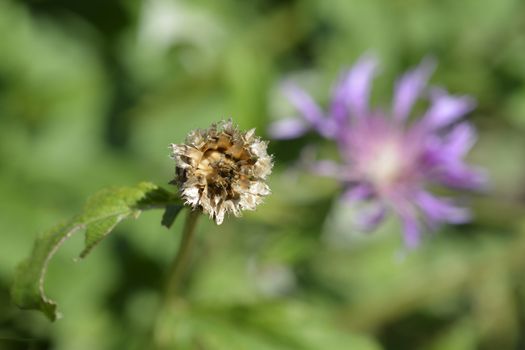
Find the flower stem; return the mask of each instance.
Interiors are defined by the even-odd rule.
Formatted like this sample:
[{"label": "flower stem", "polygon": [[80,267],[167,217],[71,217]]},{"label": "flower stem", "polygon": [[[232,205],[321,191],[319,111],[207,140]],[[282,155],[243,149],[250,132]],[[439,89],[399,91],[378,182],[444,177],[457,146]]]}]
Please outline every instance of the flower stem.
[{"label": "flower stem", "polygon": [[168,349],[171,342],[172,336],[164,332],[165,327],[164,322],[166,318],[173,310],[177,300],[180,283],[185,273],[194,239],[197,220],[201,211],[188,209],[188,213],[185,222],[179,247],[176,255],[172,262],[169,272],[165,288],[155,322],[154,322],[151,336],[152,344],[154,349]]},{"label": "flower stem", "polygon": [[176,298],[178,287],[185,271],[189,256],[190,251],[193,244],[193,240],[195,232],[196,223],[200,213],[198,210],[193,210],[189,209],[188,212],[183,230],[181,240],[178,251],[173,261],[169,271],[167,283],[164,296],[164,303],[172,299]]}]

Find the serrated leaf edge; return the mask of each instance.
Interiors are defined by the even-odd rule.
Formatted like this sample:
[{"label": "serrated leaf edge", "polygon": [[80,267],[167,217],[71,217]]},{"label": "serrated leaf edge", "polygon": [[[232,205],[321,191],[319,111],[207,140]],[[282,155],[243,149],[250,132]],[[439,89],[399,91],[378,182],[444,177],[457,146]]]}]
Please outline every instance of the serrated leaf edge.
[{"label": "serrated leaf edge", "polygon": [[[72,236],[78,232],[86,229],[88,225],[96,221],[103,220],[116,215],[120,217],[125,217],[130,215],[125,211],[118,213],[114,213],[104,216],[93,219],[88,221],[81,224],[75,225],[64,235],[52,249],[49,253],[44,261],[43,266],[39,278],[39,290],[41,301],[50,306],[54,307],[58,306],[56,302],[48,297],[45,292],[45,279],[47,272],[49,263],[60,247]],[[59,318],[59,314],[55,309],[54,314],[50,315],[46,314],[51,320],[55,320]],[[113,229],[123,219],[119,219],[112,228]],[[107,234],[104,235],[104,237],[112,231],[110,229]]]},{"label": "serrated leaf edge", "polygon": [[[100,238],[93,242],[91,246],[84,248],[76,259],[76,261],[83,260],[92,250],[97,245],[108,236],[119,223],[125,219],[129,217],[136,219],[139,217],[141,210],[137,210],[135,209],[128,213],[128,212],[120,214],[106,216],[108,217],[99,218],[96,220],[94,220],[91,222],[104,220],[114,216],[117,216],[115,223],[110,227],[106,231]],[[85,229],[86,229],[89,224],[85,224]]]},{"label": "serrated leaf edge", "polygon": [[[120,210],[84,221],[83,218],[84,214],[77,215],[63,224],[57,225],[51,230],[57,230],[55,234],[62,237],[53,245],[46,255],[40,268],[37,273],[38,278],[37,287],[38,294],[33,296],[19,298],[17,292],[15,292],[15,287],[27,288],[31,284],[23,281],[18,282],[20,278],[19,274],[29,268],[32,260],[31,255],[22,261],[19,265],[19,269],[15,275],[15,279],[12,288],[13,296],[17,295],[15,302],[20,307],[26,309],[37,309],[45,314],[52,322],[62,316],[57,310],[57,303],[46,295],[45,290],[45,281],[50,261],[65,242],[75,234],[80,231],[88,229],[90,225],[96,222],[116,217],[115,223],[109,227],[103,235],[86,251],[86,247],[75,260],[80,260],[87,256],[92,249],[104,239],[107,235],[111,233],[117,224],[129,217],[138,218],[143,210],[163,208],[175,202],[180,203],[180,200],[173,196],[172,200],[151,203],[147,204],[138,202],[127,206],[125,210]],[[145,182],[138,185],[146,194],[150,191],[158,190],[167,192],[168,197],[171,193],[154,184]],[[42,236],[37,237],[32,250],[33,253],[37,246],[39,239],[46,239],[47,230]],[[102,191],[100,191],[89,199],[86,203],[92,198]],[[55,233],[49,232],[51,238]],[[146,185],[151,188],[141,188]]]}]

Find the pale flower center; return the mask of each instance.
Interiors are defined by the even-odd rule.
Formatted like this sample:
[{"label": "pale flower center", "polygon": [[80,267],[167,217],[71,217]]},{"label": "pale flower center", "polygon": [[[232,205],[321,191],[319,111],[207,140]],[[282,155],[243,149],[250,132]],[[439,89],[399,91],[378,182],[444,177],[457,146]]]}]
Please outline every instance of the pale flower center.
[{"label": "pale flower center", "polygon": [[393,140],[389,140],[381,143],[373,150],[369,154],[370,158],[367,160],[364,171],[371,182],[381,190],[386,190],[400,178],[402,174],[404,164],[402,154],[399,143]]}]

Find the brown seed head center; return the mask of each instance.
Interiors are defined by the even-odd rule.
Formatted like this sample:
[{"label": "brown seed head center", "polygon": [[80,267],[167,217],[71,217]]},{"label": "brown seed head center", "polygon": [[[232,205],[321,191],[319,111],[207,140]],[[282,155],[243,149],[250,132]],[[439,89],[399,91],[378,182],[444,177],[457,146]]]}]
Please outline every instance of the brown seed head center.
[{"label": "brown seed head center", "polygon": [[243,166],[253,163],[252,156],[241,146],[235,145],[220,137],[217,143],[213,143],[207,144],[208,148],[202,155],[197,167],[197,173],[206,179],[210,195],[224,195],[228,199],[234,199],[239,196],[232,188],[232,184],[236,183],[243,187],[249,187],[249,177],[243,173]]},{"label": "brown seed head center", "polygon": [[202,174],[207,178],[208,182],[213,182],[219,178],[226,178],[230,179],[234,177],[238,167],[235,160],[226,154],[221,152],[217,150],[207,150],[203,155],[198,167]]}]

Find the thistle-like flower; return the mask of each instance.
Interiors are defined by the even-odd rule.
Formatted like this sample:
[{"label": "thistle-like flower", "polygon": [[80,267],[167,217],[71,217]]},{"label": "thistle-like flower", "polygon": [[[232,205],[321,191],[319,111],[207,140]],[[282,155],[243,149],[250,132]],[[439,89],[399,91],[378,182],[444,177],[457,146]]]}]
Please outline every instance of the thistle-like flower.
[{"label": "thistle-like flower", "polygon": [[[373,209],[359,214],[359,225],[369,231],[382,221],[388,211],[394,212],[402,220],[406,245],[412,248],[418,244],[423,226],[433,229],[440,223],[461,223],[469,220],[469,210],[457,207],[451,199],[437,197],[427,190],[428,185],[460,189],[476,189],[481,187],[485,180],[482,172],[465,164],[463,159],[475,142],[476,134],[473,125],[458,120],[474,108],[474,100],[467,96],[454,96],[441,89],[426,89],[427,82],[435,66],[431,60],[424,60],[420,66],[404,75],[397,83],[392,106],[390,111],[370,107],[368,102],[372,79],[375,75],[378,65],[375,58],[367,56],[361,59],[350,71],[343,74],[334,90],[329,108],[325,113],[304,90],[292,85],[287,85],[285,90],[292,103],[299,111],[302,118],[285,119],[270,126],[270,133],[276,138],[295,138],[310,130],[314,130],[322,136],[337,143],[342,163],[322,161],[311,167],[318,173],[335,177],[342,182],[344,189],[342,199],[352,204],[369,203]],[[409,120],[414,105],[419,98],[429,96],[430,105],[419,119]]]},{"label": "thistle-like flower", "polygon": [[184,144],[171,144],[171,157],[176,161],[176,176],[172,183],[178,186],[182,197],[187,204],[209,215],[217,224],[221,224],[226,213],[232,213],[236,216],[240,216],[242,210],[254,210],[271,191],[265,181],[270,174],[273,165],[272,158],[267,152],[267,143],[255,135],[255,128],[245,132],[239,130],[230,120],[214,124],[206,130],[195,130],[189,133]]}]

